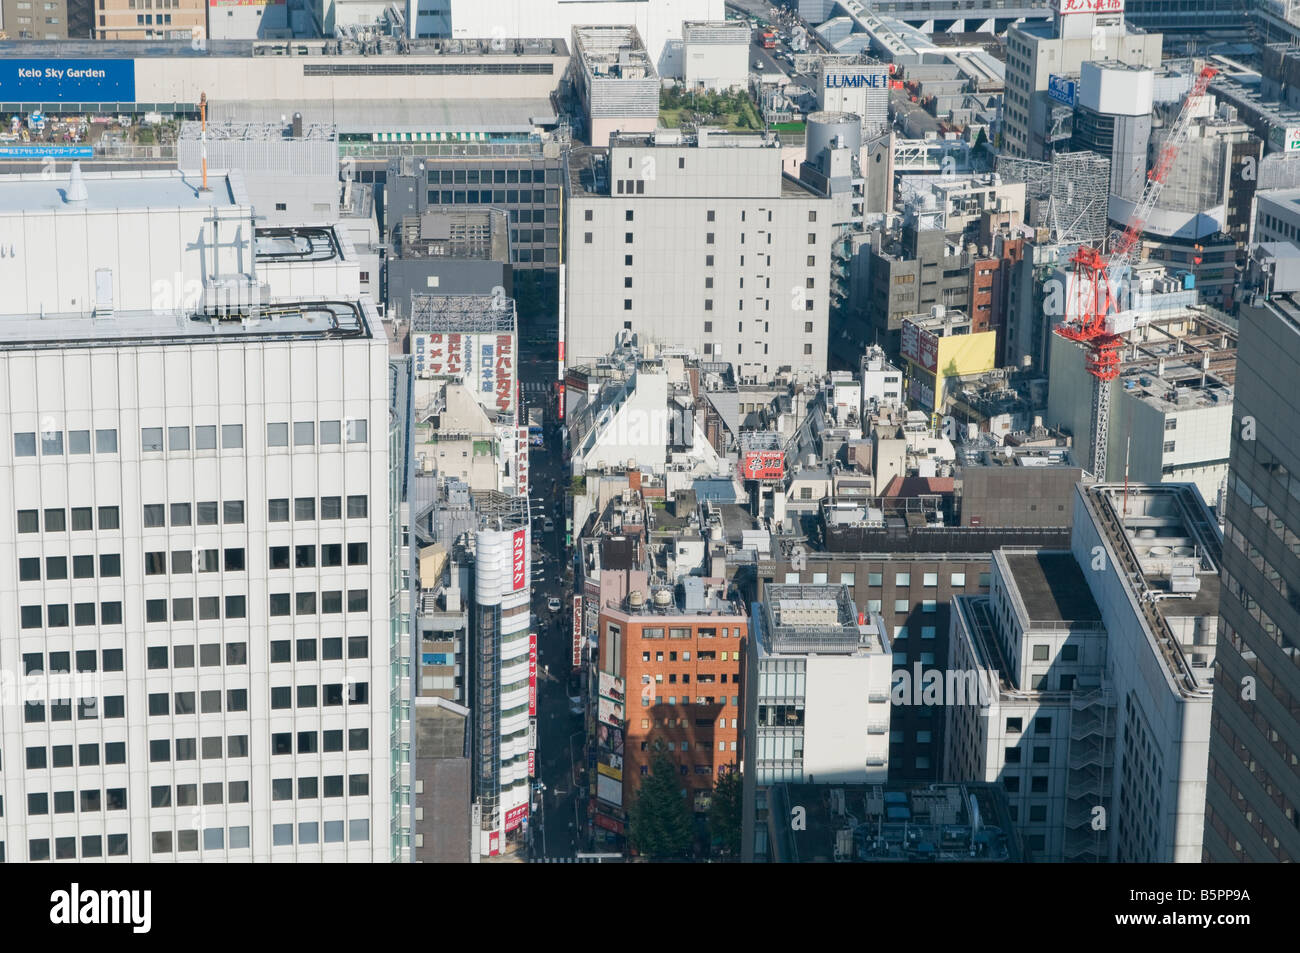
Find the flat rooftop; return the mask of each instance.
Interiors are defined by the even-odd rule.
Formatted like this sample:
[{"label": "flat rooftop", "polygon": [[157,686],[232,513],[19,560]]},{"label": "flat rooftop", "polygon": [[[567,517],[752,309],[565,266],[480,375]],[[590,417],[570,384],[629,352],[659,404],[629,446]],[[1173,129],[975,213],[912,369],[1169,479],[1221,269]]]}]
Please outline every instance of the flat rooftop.
[{"label": "flat rooftop", "polygon": [[[322,57],[366,55],[355,41],[347,39],[296,38],[274,40],[208,39],[201,49],[195,49],[191,40],[8,40],[0,41],[0,58],[73,58],[118,59],[172,57],[194,58],[270,56],[297,57],[309,60]],[[380,55],[449,57],[466,56],[569,55],[568,43],[562,38],[538,38],[518,39],[499,37],[444,39],[385,38],[380,39]]]},{"label": "flat rooftop", "polygon": [[302,113],[304,126],[335,126],[340,133],[353,135],[380,132],[443,133],[454,132],[510,134],[529,134],[537,126],[553,125],[558,121],[554,108],[548,99],[522,97],[503,99],[430,99],[327,101],[261,100],[251,105],[245,102],[213,103],[210,114],[224,123],[239,124],[241,118],[251,114],[268,123],[274,123],[278,117]]},{"label": "flat rooftop", "polygon": [[262,306],[258,314],[243,320],[218,320],[199,314],[145,311],[119,311],[103,318],[85,314],[66,314],[0,318],[0,349],[19,350],[57,348],[147,346],[169,343],[221,343],[259,339],[370,338],[378,315],[362,302],[330,301],[280,302]]},{"label": "flat rooftop", "polygon": [[1011,580],[1024,604],[1032,622],[1101,622],[1100,612],[1092,596],[1082,572],[1072,554],[1068,552],[1038,552],[1034,553],[1004,553],[1006,560],[1012,572]]},{"label": "flat rooftop", "polygon": [[[1001,784],[980,783],[872,784],[818,784],[778,784],[769,791],[769,817],[776,819],[769,860],[782,863],[871,862],[948,862],[973,864],[1015,862],[1031,859],[1024,857]],[[805,808],[805,826],[797,831],[787,822],[792,806]],[[978,820],[971,814],[972,799],[978,810]]]},{"label": "flat rooftop", "polygon": [[70,180],[65,172],[51,179],[42,172],[0,176],[0,214],[49,211],[98,211],[176,208],[205,208],[234,207],[238,204],[230,178],[224,175],[208,175],[209,192],[202,192],[200,176],[169,170],[142,170],[138,171],[86,172],[82,173],[87,195],[83,204],[70,204],[65,200]]}]

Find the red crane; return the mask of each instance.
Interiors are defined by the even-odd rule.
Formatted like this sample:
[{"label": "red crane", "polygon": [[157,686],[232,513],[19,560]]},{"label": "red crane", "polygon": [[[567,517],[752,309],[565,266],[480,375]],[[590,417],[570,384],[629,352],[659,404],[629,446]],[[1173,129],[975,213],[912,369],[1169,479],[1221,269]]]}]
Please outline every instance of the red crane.
[{"label": "red crane", "polygon": [[1126,280],[1144,228],[1154,208],[1178,153],[1185,142],[1196,108],[1219,69],[1206,65],[1200,72],[1163,144],[1122,233],[1112,235],[1109,258],[1096,248],[1081,245],[1069,262],[1074,265],[1076,310],[1055,329],[1062,337],[1088,345],[1086,369],[1094,379],[1091,471],[1098,480],[1105,480],[1110,384],[1120,373],[1120,351],[1125,339],[1115,332],[1107,318],[1121,310],[1119,295],[1122,282]]}]

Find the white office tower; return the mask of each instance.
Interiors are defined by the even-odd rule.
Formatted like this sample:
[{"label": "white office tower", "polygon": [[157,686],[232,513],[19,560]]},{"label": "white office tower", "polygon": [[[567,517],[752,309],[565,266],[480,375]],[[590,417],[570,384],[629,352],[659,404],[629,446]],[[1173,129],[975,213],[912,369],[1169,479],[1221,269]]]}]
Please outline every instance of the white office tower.
[{"label": "white office tower", "polygon": [[390,831],[390,736],[389,375],[385,334],[369,299],[360,295],[353,248],[333,227],[256,229],[238,172],[202,181],[173,172],[73,174],[70,178],[5,176],[0,185],[0,371],[0,672],[25,672],[16,702],[0,707],[0,838],[6,860],[253,861],[385,861],[395,854]]}]

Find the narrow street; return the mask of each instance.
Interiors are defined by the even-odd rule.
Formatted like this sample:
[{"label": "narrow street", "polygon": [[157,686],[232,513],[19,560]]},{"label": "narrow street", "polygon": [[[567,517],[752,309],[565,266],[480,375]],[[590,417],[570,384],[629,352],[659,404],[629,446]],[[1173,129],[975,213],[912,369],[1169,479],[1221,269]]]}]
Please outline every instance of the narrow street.
[{"label": "narrow street", "polygon": [[[565,546],[564,499],[568,481],[562,467],[558,422],[555,416],[554,361],[533,352],[522,361],[520,377],[525,405],[545,408],[545,446],[530,448],[530,486],[533,550],[532,612],[535,616],[538,639],[538,703],[537,776],[534,780],[534,815],[530,824],[531,859],[572,858],[577,853],[576,834],[581,827],[579,814],[585,802],[575,784],[575,767],[581,769],[583,717],[571,711],[569,697],[577,691],[572,679],[570,630],[572,593],[571,551]],[[552,611],[547,602],[558,599],[559,609]],[[553,524],[549,532],[545,528],[547,519]]]}]

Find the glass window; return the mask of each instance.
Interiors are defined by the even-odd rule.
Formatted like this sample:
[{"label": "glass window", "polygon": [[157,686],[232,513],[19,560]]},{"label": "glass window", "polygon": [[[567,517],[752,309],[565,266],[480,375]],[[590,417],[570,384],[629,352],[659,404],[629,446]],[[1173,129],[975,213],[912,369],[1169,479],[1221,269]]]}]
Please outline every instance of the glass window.
[{"label": "glass window", "polygon": [[951,574],[950,583],[953,588],[963,588],[966,584],[966,574],[963,572],[955,572]]},{"label": "glass window", "polygon": [[195,426],[195,450],[215,450],[217,447],[217,429],[215,425]]},{"label": "glass window", "polygon": [[900,572],[896,574],[895,586],[904,587],[910,586],[910,572]]},{"label": "glass window", "polygon": [[44,511],[45,529],[46,532],[66,532],[66,512],[62,509],[47,509]]},{"label": "glass window", "polygon": [[288,423],[268,423],[267,428],[267,443],[268,447],[288,447]]},{"label": "glass window", "polygon": [[223,449],[239,449],[243,447],[243,428],[242,424],[226,424],[221,427]]},{"label": "glass window", "polygon": [[114,429],[96,429],[96,451],[99,453],[116,453],[118,449],[117,442],[117,431]]},{"label": "glass window", "polygon": [[36,446],[36,436],[34,432],[26,432],[22,433],[15,433],[14,438],[14,452],[16,457],[34,457],[37,455]]},{"label": "glass window", "polygon": [[366,443],[368,438],[368,421],[365,419],[351,419],[347,421],[347,440],[348,444]]},{"label": "glass window", "polygon": [[69,440],[69,453],[72,455],[87,455],[91,453],[90,430],[75,430],[69,432],[68,436]]},{"label": "glass window", "polygon": [[64,451],[64,439],[62,431],[43,431],[41,434],[41,452],[43,456],[62,456]]},{"label": "glass window", "polygon": [[186,451],[190,449],[190,431],[187,426],[184,427],[168,427],[168,445],[170,450],[175,451]]},{"label": "glass window", "polygon": [[301,521],[311,521],[315,519],[315,497],[300,497],[295,499],[294,509],[295,507],[294,519]]},{"label": "glass window", "polygon": [[368,512],[367,501],[367,496],[363,495],[351,495],[347,497],[347,518],[365,518]]},{"label": "glass window", "polygon": [[173,503],[170,507],[170,522],[173,527],[182,527],[191,525],[191,507],[189,503]]},{"label": "glass window", "polygon": [[119,529],[119,511],[117,506],[102,506],[98,508],[99,530],[115,530]]},{"label": "glass window", "polygon": [[315,424],[311,421],[295,422],[293,426],[295,446],[315,446]]}]

